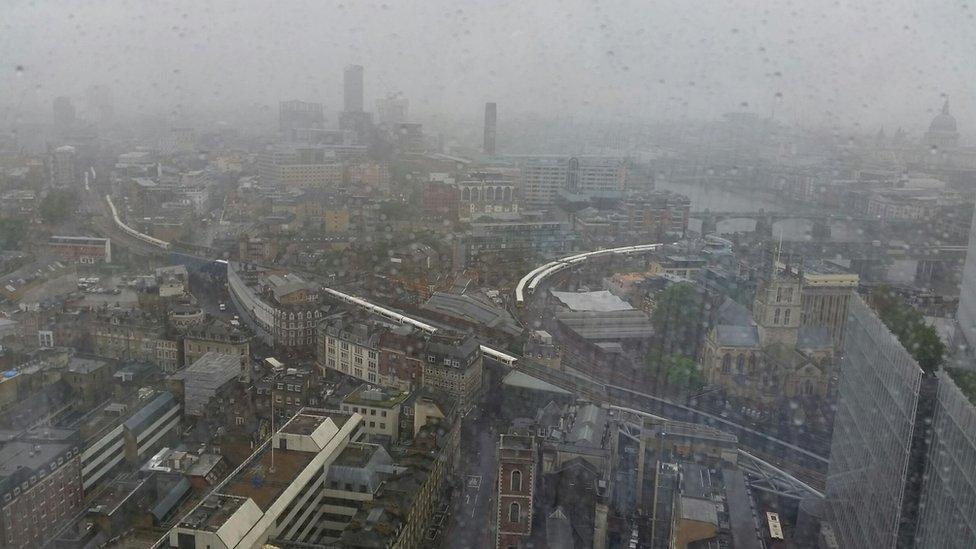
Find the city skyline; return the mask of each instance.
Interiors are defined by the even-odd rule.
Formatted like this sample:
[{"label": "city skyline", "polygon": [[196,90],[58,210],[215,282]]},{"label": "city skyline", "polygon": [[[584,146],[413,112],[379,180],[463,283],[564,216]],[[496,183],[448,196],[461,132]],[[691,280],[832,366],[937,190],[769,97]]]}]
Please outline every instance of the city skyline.
[{"label": "city skyline", "polygon": [[[634,116],[651,119],[707,119],[741,109],[808,126],[923,129],[922,113],[937,113],[943,94],[959,99],[955,109],[964,126],[975,127],[974,107],[961,99],[972,94],[966,76],[976,71],[950,56],[951,46],[963,39],[950,24],[957,18],[972,19],[964,7],[931,7],[885,4],[884,17],[872,19],[873,9],[832,7],[818,19],[833,17],[833,24],[795,25],[805,12],[772,6],[763,11],[712,7],[694,15],[682,9],[667,14],[625,5],[612,10],[547,6],[520,7],[510,15],[464,5],[438,12],[435,4],[424,12],[449,27],[461,23],[469,30],[460,33],[436,29],[430,37],[422,37],[416,16],[404,17],[397,6],[314,8],[299,21],[270,23],[258,13],[216,12],[188,5],[158,11],[152,25],[119,7],[75,13],[15,5],[10,10],[24,26],[9,29],[0,46],[10,53],[11,63],[0,79],[12,92],[3,107],[7,120],[33,113],[57,95],[77,95],[96,82],[109,86],[123,111],[168,112],[180,106],[205,109],[228,104],[260,110],[287,98],[341,105],[341,67],[354,62],[368,67],[366,106],[390,90],[400,90],[413,101],[413,111],[424,116],[440,113],[477,117],[477,105],[491,99],[508,106],[506,112],[553,114],[570,111],[583,115]],[[151,45],[117,49],[93,66],[86,57],[136,33],[154,38],[148,44],[164,44],[170,55],[161,58]],[[244,29],[277,24],[291,25],[288,41],[242,43],[237,38]],[[472,53],[473,44],[494,32],[504,32],[495,55]],[[310,23],[318,18],[344,27],[325,40],[311,33]],[[24,34],[42,23],[72,36],[61,44],[44,43],[45,37],[59,32]],[[566,21],[565,31],[537,28],[529,22],[548,15]],[[857,56],[821,55],[822,49],[860,52]],[[918,36],[936,31],[942,40],[918,42]],[[457,45],[446,50],[435,45],[437,39]],[[704,24],[689,26],[691,17],[704,17]],[[216,23],[212,29],[198,25],[205,18]],[[302,55],[309,48],[332,53]],[[879,70],[896,61],[899,70]],[[238,64],[226,63],[232,51]]]}]

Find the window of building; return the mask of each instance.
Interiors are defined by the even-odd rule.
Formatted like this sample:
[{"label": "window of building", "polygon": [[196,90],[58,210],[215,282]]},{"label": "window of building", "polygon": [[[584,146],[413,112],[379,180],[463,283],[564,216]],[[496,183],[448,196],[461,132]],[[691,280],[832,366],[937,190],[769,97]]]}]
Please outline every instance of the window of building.
[{"label": "window of building", "polygon": [[522,473],[518,470],[514,470],[511,474],[510,485],[510,489],[514,492],[518,492],[522,490]]},{"label": "window of building", "polygon": [[520,520],[520,507],[518,503],[514,502],[510,504],[509,511],[509,521],[512,523],[518,523]]}]

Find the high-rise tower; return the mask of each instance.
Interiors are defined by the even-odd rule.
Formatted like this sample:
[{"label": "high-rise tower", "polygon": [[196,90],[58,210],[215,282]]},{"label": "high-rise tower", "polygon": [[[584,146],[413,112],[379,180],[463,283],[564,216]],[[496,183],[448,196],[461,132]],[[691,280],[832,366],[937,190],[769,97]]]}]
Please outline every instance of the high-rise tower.
[{"label": "high-rise tower", "polygon": [[364,68],[360,65],[348,65],[344,71],[344,112],[362,112],[364,105]]},{"label": "high-rise tower", "polygon": [[493,102],[489,102],[485,104],[484,139],[483,149],[485,154],[490,155],[494,155],[496,151],[497,110],[497,105]]}]

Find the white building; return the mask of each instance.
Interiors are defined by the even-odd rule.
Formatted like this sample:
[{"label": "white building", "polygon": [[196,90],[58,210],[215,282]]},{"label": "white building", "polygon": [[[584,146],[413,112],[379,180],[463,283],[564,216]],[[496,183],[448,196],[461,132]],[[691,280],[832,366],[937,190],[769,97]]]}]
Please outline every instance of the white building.
[{"label": "white building", "polygon": [[70,187],[74,186],[76,179],[76,162],[77,156],[75,147],[66,145],[58,148],[53,152],[51,168],[52,184],[56,187]]},{"label": "white building", "polygon": [[319,530],[328,490],[327,477],[334,464],[349,446],[364,437],[361,415],[311,409],[303,409],[274,434],[270,443],[262,445],[222,487],[183,518],[169,533],[170,547],[202,549],[248,549],[261,546],[271,539],[296,542],[307,539],[320,539]]}]

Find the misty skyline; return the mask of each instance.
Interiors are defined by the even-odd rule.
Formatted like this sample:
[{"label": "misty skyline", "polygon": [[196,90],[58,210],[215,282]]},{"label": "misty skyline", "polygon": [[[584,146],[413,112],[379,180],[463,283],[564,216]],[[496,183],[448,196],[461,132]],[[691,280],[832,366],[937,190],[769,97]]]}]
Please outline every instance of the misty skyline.
[{"label": "misty skyline", "polygon": [[375,99],[400,90],[410,101],[412,118],[419,120],[434,113],[478,120],[486,100],[499,103],[500,119],[525,113],[652,119],[712,118],[737,109],[811,126],[835,125],[846,130],[904,127],[916,134],[923,131],[948,94],[964,140],[976,117],[972,84],[976,63],[965,33],[972,25],[974,8],[933,2],[872,2],[855,5],[828,3],[773,3],[761,8],[750,2],[736,0],[720,5],[623,2],[608,6],[586,1],[517,3],[411,2],[250,4],[219,1],[203,6],[189,0],[156,4],[116,2],[13,2],[6,7],[0,46],[5,65],[0,82],[3,125],[15,118],[46,121],[53,97],[66,94],[79,102],[88,86],[102,83],[112,89],[118,111],[153,113],[207,109],[276,110],[278,100],[297,99],[324,103],[332,125],[342,102],[342,68],[351,63],[365,66],[366,110],[375,110]]}]

